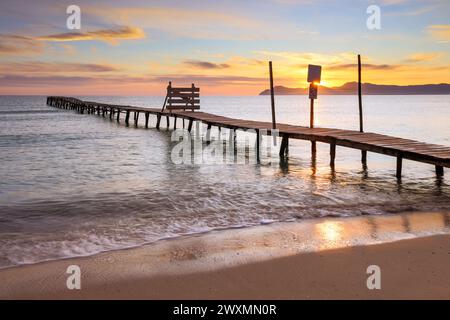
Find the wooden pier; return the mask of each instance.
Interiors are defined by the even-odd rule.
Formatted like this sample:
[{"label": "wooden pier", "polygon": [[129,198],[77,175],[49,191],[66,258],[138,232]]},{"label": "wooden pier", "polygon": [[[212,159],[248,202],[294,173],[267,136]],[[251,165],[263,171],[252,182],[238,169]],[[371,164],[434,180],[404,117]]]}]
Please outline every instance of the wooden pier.
[{"label": "wooden pier", "polygon": [[[397,163],[396,176],[400,180],[402,172],[402,160],[406,159],[434,165],[437,176],[443,176],[445,167],[450,167],[450,147],[427,143],[380,134],[329,128],[313,128],[284,124],[277,124],[278,133],[282,140],[280,148],[280,156],[284,157],[288,151],[289,139],[297,139],[330,144],[330,165],[334,167],[336,152],[336,146],[346,147],[396,157]],[[133,116],[134,125],[137,126],[140,114],[145,115],[145,127],[148,128],[150,114],[156,117],[156,129],[160,128],[162,118],[166,117],[166,123],[168,128],[170,117],[174,118],[174,129],[176,129],[177,119],[188,120],[187,130],[191,131],[194,120],[205,123],[210,130],[213,126],[235,130],[254,130],[257,134],[256,144],[258,159],[260,150],[260,140],[262,134],[271,135],[273,123],[230,118],[203,112],[171,110],[163,110],[155,108],[145,108],[130,106],[99,103],[67,97],[49,96],[46,101],[49,106],[75,110],[81,113],[95,114],[119,121],[121,114],[125,115],[125,123],[129,125],[131,113]],[[363,156],[362,162],[366,161]]]}]

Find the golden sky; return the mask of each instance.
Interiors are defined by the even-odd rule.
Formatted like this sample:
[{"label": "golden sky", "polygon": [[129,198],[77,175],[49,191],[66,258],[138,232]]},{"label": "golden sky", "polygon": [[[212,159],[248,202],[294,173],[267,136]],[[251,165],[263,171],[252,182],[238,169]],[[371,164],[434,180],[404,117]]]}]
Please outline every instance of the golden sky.
[{"label": "golden sky", "polygon": [[194,83],[202,88],[202,95],[255,95],[268,87],[268,61],[273,60],[275,84],[290,87],[306,87],[307,64],[322,64],[322,86],[338,86],[357,79],[356,61],[358,52],[363,56],[363,81],[372,83],[406,85],[450,82],[450,5],[447,1],[379,0],[381,26],[380,30],[369,30],[366,25],[370,1],[298,0],[218,1],[193,1],[189,2],[169,1],[77,1],[81,11],[81,30],[68,30],[66,24],[68,3],[64,1],[44,1],[4,0],[0,5],[0,94],[123,95],[164,95],[168,80],[179,86]]}]

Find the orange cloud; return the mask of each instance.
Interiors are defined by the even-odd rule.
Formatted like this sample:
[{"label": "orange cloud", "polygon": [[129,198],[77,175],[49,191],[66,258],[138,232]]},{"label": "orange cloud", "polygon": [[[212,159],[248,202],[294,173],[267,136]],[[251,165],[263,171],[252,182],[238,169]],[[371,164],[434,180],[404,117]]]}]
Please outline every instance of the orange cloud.
[{"label": "orange cloud", "polygon": [[[361,66],[365,69],[374,70],[393,70],[398,68],[402,66],[399,65],[381,64],[364,64]],[[336,65],[332,65],[326,66],[326,70],[356,70],[357,68],[357,64],[338,64]]]},{"label": "orange cloud", "polygon": [[432,25],[427,27],[427,30],[430,35],[437,41],[442,42],[449,42],[450,40],[450,25]]},{"label": "orange cloud", "polygon": [[70,72],[74,73],[83,72],[81,73],[90,72],[109,72],[119,70],[115,67],[110,65],[101,64],[83,63],[46,62],[30,61],[32,62],[10,63],[4,63],[0,64],[0,73],[4,74],[39,73],[66,73]]},{"label": "orange cloud", "polygon": [[128,26],[124,26],[117,29],[108,29],[93,31],[82,33],[73,32],[56,34],[52,35],[45,36],[41,36],[36,38],[37,40],[46,41],[53,41],[57,42],[66,41],[82,41],[99,40],[115,44],[120,40],[141,39],[146,37],[145,33],[142,29],[135,27]]},{"label": "orange cloud", "polygon": [[432,52],[430,53],[416,53],[409,56],[409,57],[404,61],[413,63],[420,62],[426,62],[434,60],[442,56],[443,54],[444,53],[436,52]]},{"label": "orange cloud", "polygon": [[44,45],[32,38],[24,36],[18,35],[4,34],[0,34],[0,55],[21,55],[38,54],[43,51]]}]

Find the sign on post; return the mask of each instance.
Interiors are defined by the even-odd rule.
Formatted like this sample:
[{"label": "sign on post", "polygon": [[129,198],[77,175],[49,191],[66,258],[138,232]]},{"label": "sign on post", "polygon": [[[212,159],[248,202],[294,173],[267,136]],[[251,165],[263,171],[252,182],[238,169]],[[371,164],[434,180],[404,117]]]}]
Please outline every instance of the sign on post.
[{"label": "sign on post", "polygon": [[[309,88],[310,108],[310,128],[314,128],[314,100],[317,99],[318,89],[318,85],[316,84],[320,83],[321,79],[321,66],[317,65],[308,65],[308,76],[307,80],[310,84]],[[312,141],[312,151],[314,155],[316,148],[315,141]]]},{"label": "sign on post", "polygon": [[311,83],[316,82],[316,83],[320,83],[321,79],[321,66],[315,65],[308,65],[308,77],[307,82]]}]

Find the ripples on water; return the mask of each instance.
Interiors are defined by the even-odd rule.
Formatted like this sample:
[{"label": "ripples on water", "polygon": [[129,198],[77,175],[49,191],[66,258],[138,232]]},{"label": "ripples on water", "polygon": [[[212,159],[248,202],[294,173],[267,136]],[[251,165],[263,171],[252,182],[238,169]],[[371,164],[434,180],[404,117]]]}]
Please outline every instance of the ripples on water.
[{"label": "ripples on water", "polygon": [[[44,97],[0,97],[0,267],[71,256],[90,254],[101,251],[138,245],[164,238],[217,229],[253,225],[262,223],[328,216],[348,216],[393,213],[410,210],[445,210],[450,208],[448,178],[436,179],[433,166],[408,161],[404,162],[404,177],[401,185],[395,180],[395,158],[369,153],[367,173],[361,168],[359,151],[337,147],[336,172],[330,170],[328,145],[319,144],[315,165],[311,158],[309,142],[291,140],[289,162],[276,165],[175,165],[170,162],[170,132],[124,126],[100,117],[46,107]],[[450,146],[450,96],[366,96],[365,101],[366,131],[378,132]],[[270,121],[270,105],[267,97],[203,97],[202,110],[227,116]],[[325,96],[320,98],[316,110],[317,126],[357,129],[357,108],[355,96]],[[308,109],[306,96],[277,97],[277,118],[280,122],[307,125]],[[161,106],[163,97],[88,97],[92,100],[144,106]]]}]

